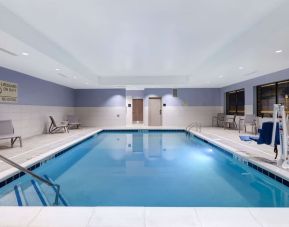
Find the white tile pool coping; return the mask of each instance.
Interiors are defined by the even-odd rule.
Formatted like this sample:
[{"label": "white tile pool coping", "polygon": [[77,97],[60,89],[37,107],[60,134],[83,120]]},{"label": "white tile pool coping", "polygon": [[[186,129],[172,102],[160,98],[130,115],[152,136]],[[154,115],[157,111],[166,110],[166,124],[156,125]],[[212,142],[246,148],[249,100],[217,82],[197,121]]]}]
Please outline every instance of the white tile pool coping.
[{"label": "white tile pool coping", "polygon": [[[39,227],[44,226],[105,226],[110,227],[114,226],[125,227],[136,227],[140,226],[149,227],[168,227],[197,226],[208,227],[212,226],[221,227],[227,227],[239,226],[246,227],[248,226],[289,227],[289,208],[217,208],[179,207],[171,207],[167,208],[163,207],[72,207],[0,207],[0,227],[5,226],[35,226]],[[103,130],[97,129],[66,144],[53,149],[22,164],[23,166],[28,167],[74,145],[91,136]],[[233,147],[223,144],[217,140],[212,139],[199,133],[192,131],[192,133],[208,141],[231,152],[246,158],[243,153],[241,153]],[[0,173],[0,179],[6,179],[10,176],[14,175],[18,170],[11,168]],[[277,174],[279,172],[284,177],[282,170],[270,169]],[[264,166],[264,163],[255,163],[261,166],[271,168],[273,167]],[[141,127],[141,129],[152,129],[149,127]],[[117,128],[120,129],[135,129],[133,128]],[[153,129],[165,129],[155,127]],[[167,129],[178,129],[176,128],[164,128]]]},{"label": "white tile pool coping", "polygon": [[0,226],[11,226],[20,227],[24,226],[37,227],[44,227],[48,226],[59,227],[140,227],[288,227],[289,220],[288,209],[276,208],[189,208],[141,207],[50,207],[0,207],[0,211],[1,217],[0,222]]}]

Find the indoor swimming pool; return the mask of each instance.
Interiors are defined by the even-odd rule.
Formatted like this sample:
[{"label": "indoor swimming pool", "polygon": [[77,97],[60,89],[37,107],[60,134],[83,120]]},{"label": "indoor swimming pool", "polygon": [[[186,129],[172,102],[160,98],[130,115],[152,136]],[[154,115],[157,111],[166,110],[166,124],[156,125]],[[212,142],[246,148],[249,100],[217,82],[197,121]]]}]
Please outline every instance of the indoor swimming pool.
[{"label": "indoor swimming pool", "polygon": [[[289,188],[275,180],[261,173],[229,153],[181,130],[125,130],[112,131],[107,130],[99,133],[64,152],[60,155],[44,163],[32,171],[56,182],[61,186],[61,205],[78,206],[139,206],[162,207],[289,207]],[[55,193],[54,189],[37,182],[30,177],[25,175],[0,188],[0,205],[7,205],[28,205],[32,206],[52,204]]]}]

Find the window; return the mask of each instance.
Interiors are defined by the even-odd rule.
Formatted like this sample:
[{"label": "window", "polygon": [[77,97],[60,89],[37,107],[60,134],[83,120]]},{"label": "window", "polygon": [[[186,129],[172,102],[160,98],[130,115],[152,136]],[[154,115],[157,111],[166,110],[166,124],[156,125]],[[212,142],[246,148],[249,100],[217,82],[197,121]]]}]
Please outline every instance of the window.
[{"label": "window", "polygon": [[289,92],[289,81],[279,81],[281,82],[277,82],[263,85],[257,86],[257,115],[261,117],[272,117],[273,111],[273,105],[277,103],[285,105],[285,109],[286,113],[289,113],[289,104],[288,100]]},{"label": "window", "polygon": [[229,115],[244,115],[244,103],[245,105],[244,99],[245,101],[244,93],[244,89],[239,89],[241,90],[237,90],[229,92],[226,93],[226,114]]}]

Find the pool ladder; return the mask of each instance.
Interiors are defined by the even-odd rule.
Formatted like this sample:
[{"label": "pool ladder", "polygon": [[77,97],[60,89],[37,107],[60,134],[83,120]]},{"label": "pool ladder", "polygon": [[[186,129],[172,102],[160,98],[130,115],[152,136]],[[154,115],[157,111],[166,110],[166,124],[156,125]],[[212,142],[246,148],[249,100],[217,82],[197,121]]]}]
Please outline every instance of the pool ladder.
[{"label": "pool ladder", "polygon": [[190,130],[194,128],[195,128],[195,131],[200,132],[201,132],[202,128],[201,122],[193,122],[187,126],[185,130],[189,133]]},{"label": "pool ladder", "polygon": [[[60,205],[59,204],[59,199],[63,200],[62,199],[60,193],[60,185],[53,182],[52,181],[50,178],[46,177],[45,178],[38,175],[28,169],[23,167],[9,159],[1,155],[0,154],[0,159],[6,163],[29,175],[33,177],[35,179],[51,187],[55,192],[55,197],[53,205],[56,206]],[[36,183],[36,190],[38,189],[38,185]],[[33,179],[32,181],[33,185],[35,182]],[[18,192],[17,189],[16,192]]]}]

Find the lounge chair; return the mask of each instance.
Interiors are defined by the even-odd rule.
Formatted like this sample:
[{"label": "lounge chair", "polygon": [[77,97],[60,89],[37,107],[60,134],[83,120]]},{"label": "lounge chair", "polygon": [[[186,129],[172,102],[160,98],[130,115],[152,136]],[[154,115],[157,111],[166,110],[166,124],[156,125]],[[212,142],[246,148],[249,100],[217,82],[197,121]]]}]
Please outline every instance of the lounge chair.
[{"label": "lounge chair", "polygon": [[67,115],[68,127],[71,128],[79,128],[80,124],[78,117],[74,115]]},{"label": "lounge chair", "polygon": [[68,122],[66,121],[64,121],[57,125],[53,117],[51,116],[49,116],[49,117],[51,121],[51,123],[49,129],[49,133],[51,134],[61,131],[66,132],[68,133],[69,131],[68,126]]},{"label": "lounge chair", "polygon": [[247,114],[249,115],[245,115],[244,119],[240,119],[239,122],[239,133],[241,128],[241,126],[240,128],[242,122],[243,123],[245,134],[247,131],[246,125],[247,127],[248,125],[252,127],[252,132],[253,134],[257,134],[257,121],[256,117],[252,114]]},{"label": "lounge chair", "polygon": [[217,116],[213,116],[212,121],[212,125],[214,128],[214,122],[216,122],[216,126],[219,127],[223,127],[225,118],[225,114],[223,113],[218,113]]},{"label": "lounge chair", "polygon": [[17,139],[19,139],[20,145],[21,148],[22,146],[22,140],[21,136],[17,135],[14,134],[14,128],[12,122],[12,120],[1,120],[0,123],[0,140],[6,139],[10,139],[11,143],[11,146],[12,148]]},{"label": "lounge chair", "polygon": [[226,118],[224,122],[224,129],[229,128],[237,129],[236,119],[236,115],[232,115],[234,116],[226,116]]}]

